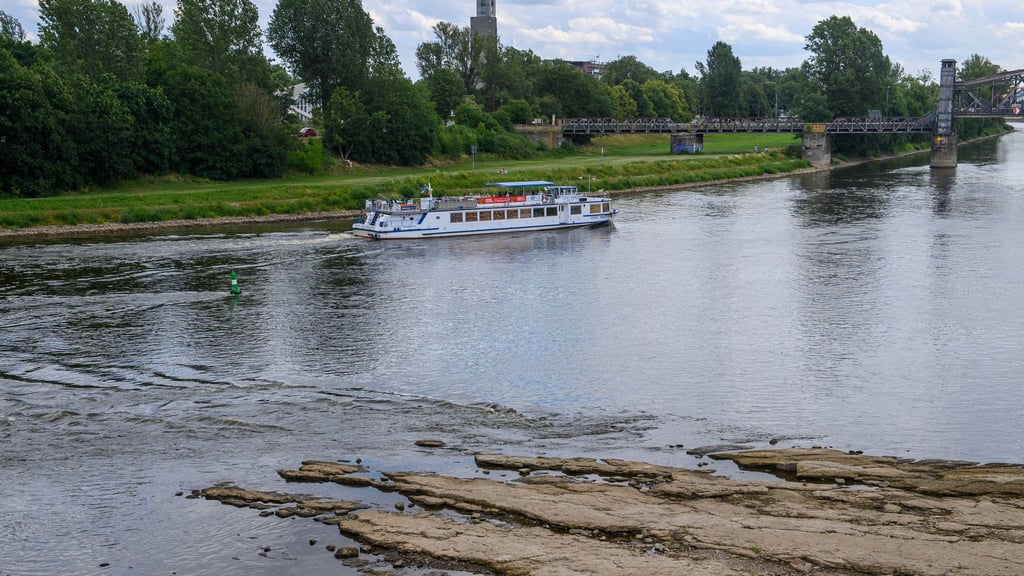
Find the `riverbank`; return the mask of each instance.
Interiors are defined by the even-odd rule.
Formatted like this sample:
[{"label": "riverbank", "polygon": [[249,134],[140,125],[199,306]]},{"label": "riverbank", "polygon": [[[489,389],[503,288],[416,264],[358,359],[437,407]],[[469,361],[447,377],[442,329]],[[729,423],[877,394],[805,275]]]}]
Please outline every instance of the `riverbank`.
[{"label": "riverbank", "polygon": [[[133,222],[128,223],[110,222],[93,224],[49,225],[20,228],[0,228],[0,240],[47,239],[68,238],[141,233],[199,230],[223,226],[238,226],[295,222],[310,222],[354,219],[364,214],[362,210],[340,210],[336,211],[320,211],[252,216],[231,216],[225,217]],[[751,181],[768,180],[855,166],[930,153],[928,149],[910,151],[878,157],[851,159],[833,163],[829,168],[804,168],[783,172],[704,181],[679,183],[660,186],[645,186],[616,190],[602,190],[603,195],[614,196],[696,188]],[[1005,135],[1001,133],[961,142],[960,146]]]},{"label": "riverbank", "polygon": [[[198,230],[224,226],[237,226],[294,222],[311,222],[354,219],[364,214],[363,210],[339,210],[341,211],[311,212],[292,214],[271,214],[258,216],[226,217],[126,223],[112,222],[95,224],[53,225],[14,229],[0,228],[0,240],[90,237],[92,236]],[[801,169],[790,172],[660,186],[642,187],[619,190],[607,190],[600,192],[611,197],[632,194],[712,186],[730,183],[772,179],[819,171],[818,169]]]},{"label": "riverbank", "polygon": [[[812,447],[711,454],[712,459],[733,461],[745,468],[781,474],[779,481],[736,480],[700,471],[619,460],[545,458],[476,454],[477,476],[460,478],[424,473],[371,471],[352,463],[305,461],[300,468],[277,473],[304,495],[254,491],[234,486],[217,486],[193,491],[192,496],[258,510],[269,521],[306,518],[336,528],[361,547],[325,542],[326,550],[348,565],[387,570],[392,566],[437,566],[494,573],[538,576],[580,574],[616,576],[623,574],[721,576],[748,574],[846,576],[875,574],[1012,576],[1020,573],[1020,544],[1024,539],[1024,470],[1023,466],[876,457]],[[389,511],[364,502],[341,502],[315,496],[317,484],[335,484],[397,493],[406,499]],[[444,449],[443,442],[417,442],[420,448]]]}]

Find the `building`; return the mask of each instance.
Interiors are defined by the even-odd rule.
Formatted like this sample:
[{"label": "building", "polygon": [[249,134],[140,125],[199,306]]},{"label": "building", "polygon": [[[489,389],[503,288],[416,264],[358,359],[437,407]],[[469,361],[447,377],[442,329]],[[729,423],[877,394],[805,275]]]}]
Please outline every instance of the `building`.
[{"label": "building", "polygon": [[307,123],[311,121],[313,117],[314,104],[311,99],[306,84],[300,83],[293,86],[291,90],[292,103],[289,107],[289,112],[296,115],[301,123]]},{"label": "building", "polygon": [[477,15],[471,18],[470,28],[472,33],[476,35],[487,37],[497,38],[496,0],[477,0]]},{"label": "building", "polygon": [[605,64],[591,60],[589,61],[565,61],[569,64],[585,73],[594,77],[600,79],[604,72]]}]

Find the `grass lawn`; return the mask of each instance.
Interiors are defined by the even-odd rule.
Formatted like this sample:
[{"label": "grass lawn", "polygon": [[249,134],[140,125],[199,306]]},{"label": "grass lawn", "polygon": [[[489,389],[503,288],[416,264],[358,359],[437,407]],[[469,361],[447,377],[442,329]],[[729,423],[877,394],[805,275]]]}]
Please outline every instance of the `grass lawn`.
[{"label": "grass lawn", "polygon": [[280,179],[222,182],[176,177],[148,178],[110,189],[84,191],[52,197],[28,199],[0,199],[0,227],[7,228],[113,222],[144,222],[236,216],[251,216],[362,209],[363,200],[385,194],[396,197],[416,195],[422,185],[430,182],[437,192],[452,194],[475,193],[485,181],[542,179],[567,184],[587,174],[600,179],[603,189],[612,190],[677,184],[789,171],[804,167],[806,163],[777,155],[752,155],[754,147],[780,150],[799,141],[798,136],[786,134],[719,134],[706,136],[703,155],[671,155],[668,135],[623,135],[600,137],[566,155],[557,153],[534,159],[513,161],[481,155],[446,164],[423,167],[340,167],[333,175],[295,175]]}]

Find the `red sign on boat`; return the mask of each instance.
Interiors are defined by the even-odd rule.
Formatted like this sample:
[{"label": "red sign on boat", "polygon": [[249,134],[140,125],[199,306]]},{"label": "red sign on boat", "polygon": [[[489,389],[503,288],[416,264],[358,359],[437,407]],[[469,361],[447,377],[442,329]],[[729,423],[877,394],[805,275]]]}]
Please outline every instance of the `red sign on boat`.
[{"label": "red sign on boat", "polygon": [[477,202],[484,205],[491,204],[502,204],[520,202],[526,202],[526,196],[493,196],[491,197],[478,198]]}]

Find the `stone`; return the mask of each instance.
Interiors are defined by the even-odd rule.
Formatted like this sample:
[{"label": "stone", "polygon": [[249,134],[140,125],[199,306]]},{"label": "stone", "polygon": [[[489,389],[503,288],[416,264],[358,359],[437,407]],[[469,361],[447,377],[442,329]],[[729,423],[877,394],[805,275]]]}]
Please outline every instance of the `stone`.
[{"label": "stone", "polygon": [[355,547],[340,547],[336,549],[334,554],[335,558],[339,559],[343,559],[356,558],[359,556],[359,549]]},{"label": "stone", "polygon": [[445,442],[435,439],[424,439],[415,441],[415,445],[420,447],[437,448],[442,448],[446,446]]}]

